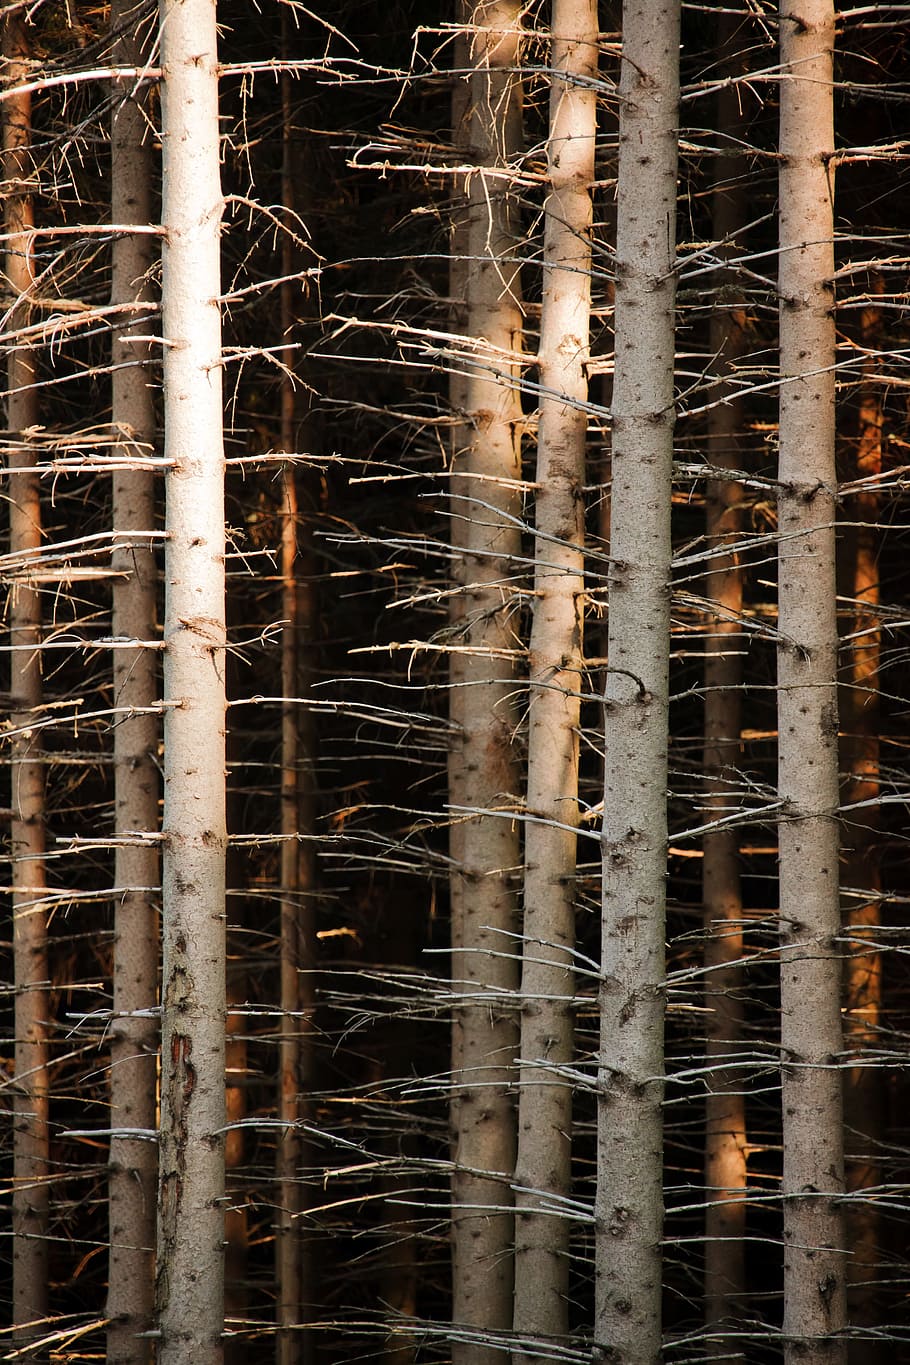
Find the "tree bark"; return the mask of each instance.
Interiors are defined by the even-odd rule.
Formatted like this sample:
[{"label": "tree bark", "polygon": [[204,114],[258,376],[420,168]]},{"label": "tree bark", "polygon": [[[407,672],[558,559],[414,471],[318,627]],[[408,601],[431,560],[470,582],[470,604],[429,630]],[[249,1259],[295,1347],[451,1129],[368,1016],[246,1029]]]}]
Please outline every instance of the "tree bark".
[{"label": "tree bark", "polygon": [[[572,1085],[558,1069],[572,1064],[574,1036],[574,964],[579,735],[584,603],[584,499],[591,288],[592,188],[595,158],[598,27],[596,0],[553,0],[550,54],[549,192],[545,207],[543,291],[538,363],[541,394],[538,430],[534,599],[530,649],[530,684],[525,844],[521,1038],[516,1195],[514,1331],[519,1338],[563,1338],[569,1331],[568,1286],[570,1220],[558,1206],[571,1192]],[[522,1362],[540,1358],[537,1351],[518,1349],[512,1358]]]},{"label": "tree bark", "polygon": [[613,477],[607,690],[605,700],[605,787],[603,849],[603,915],[596,1228],[597,1274],[594,1339],[601,1358],[627,1365],[655,1365],[661,1344],[662,1114],[664,1061],[666,813],[669,662],[670,521],[674,414],[674,331],[679,5],[666,0],[647,5],[632,0],[624,6],[617,200],[616,343],[613,401]]},{"label": "tree bark", "polygon": [[[11,862],[15,1004],[12,1237],[14,1342],[22,1348],[37,1334],[48,1310],[49,1131],[48,1126],[48,984],[45,843],[45,779],[39,740],[29,727],[38,718],[43,696],[41,660],[42,612],[39,589],[30,586],[27,567],[12,590],[9,603],[10,691]],[[31,95],[15,92],[3,104],[3,168],[6,185],[4,274],[7,292],[14,301],[7,323],[11,330],[27,324],[30,314],[29,295],[34,280],[30,231],[34,227]],[[36,355],[28,342],[11,345],[7,352],[7,427],[9,435],[9,554],[27,557],[42,547],[40,483],[28,437],[38,420]],[[5,19],[2,36],[5,80],[12,87],[31,78],[30,49],[23,17],[18,13]]]},{"label": "tree bark", "polygon": [[844,1222],[836,1200],[843,1189],[840,995],[838,849],[838,739],[835,550],[835,326],[833,312],[833,55],[835,14],[830,0],[811,0],[795,16],[781,9],[780,206],[780,412],[778,724],[779,735],[780,871],[785,1361],[810,1365],[845,1360]]},{"label": "tree bark", "polygon": [[[743,905],[740,879],[739,830],[727,827],[709,831],[703,841],[703,899],[705,920],[707,1113],[706,1117],[705,1320],[711,1329],[742,1314],[745,1294],[746,1152],[744,1073],[735,1063],[743,1045]],[[730,477],[709,481],[706,499],[706,535],[708,548],[714,552],[729,546],[729,553],[712,560],[704,591],[716,610],[707,619],[709,633],[705,647],[705,744],[703,757],[705,822],[724,819],[736,806],[742,706],[744,636],[741,625],[744,582],[735,547],[742,529],[742,487]],[[716,183],[712,196],[713,234],[720,255],[731,263],[717,275],[718,302],[711,316],[709,349],[720,377],[708,417],[709,462],[717,468],[742,469],[741,439],[746,414],[737,389],[727,378],[747,353],[747,324],[743,301],[736,301],[736,253],[743,248],[736,238],[747,220],[744,158],[732,148],[743,131],[740,88],[729,84],[718,93],[717,126],[732,149],[716,158]],[[725,14],[718,17],[718,49],[731,76],[745,65],[735,54],[739,17]],[[733,1339],[720,1342],[723,1350],[736,1356]]]},{"label": "tree bark", "polygon": [[[845,707],[843,758],[847,776],[843,790],[843,803],[860,807],[845,814],[843,829],[844,915],[848,940],[845,961],[845,1044],[851,1059],[859,1061],[881,1047],[883,964],[879,944],[882,879],[880,855],[880,730],[881,720],[879,672],[881,650],[879,550],[882,496],[873,482],[850,499],[848,517],[855,524],[848,535],[851,552],[849,593],[853,609],[852,632],[846,648],[849,689]],[[876,1188],[882,1180],[881,1159],[884,1122],[884,1082],[880,1069],[862,1064],[849,1067],[845,1075],[844,1114],[847,1135],[846,1186],[852,1192]],[[881,1219],[874,1200],[847,1202],[847,1231],[851,1254],[847,1263],[849,1319],[857,1327],[877,1326],[876,1281],[881,1277]],[[883,416],[881,360],[869,359],[860,388],[855,478],[875,480],[881,473]],[[881,310],[872,304],[861,312],[862,342],[872,356],[883,347]],[[879,1348],[876,1340],[850,1342],[849,1365],[873,1365]],[[884,279],[877,273],[872,287],[883,293]]]},{"label": "tree bark", "polygon": [[462,1332],[453,1343],[454,1365],[486,1365],[493,1357],[482,1341],[486,1330],[508,1331],[512,1320],[512,1181],[515,1157],[515,1119],[510,1084],[517,1043],[514,994],[518,982],[512,934],[517,930],[515,880],[520,859],[517,824],[498,815],[462,817],[457,809],[513,808],[519,783],[513,746],[515,686],[512,580],[520,544],[517,527],[521,408],[518,389],[522,320],[519,292],[517,203],[507,173],[521,141],[520,7],[512,0],[478,4],[468,16],[470,82],[467,135],[474,171],[469,178],[466,303],[464,413],[465,445],[454,453],[451,507],[454,549],[464,600],[464,616],[456,646],[465,651],[456,694],[458,726],[450,768],[453,817],[464,820],[456,845],[459,851],[453,945],[454,1035],[453,1117],[456,1167],[453,1182],[453,1319]]},{"label": "tree bark", "polygon": [[160,1365],[213,1365],[222,1358],[223,1292],[225,1069],[225,608],[224,460],[222,418],[219,233],[223,208],[219,164],[217,42],[215,0],[161,0],[161,22],[164,251],[162,291],[166,459],[173,462],[167,473],[164,693],[165,698],[163,999],[157,1303]]},{"label": "tree bark", "polygon": [[[282,1032],[279,1050],[279,1115],[288,1125],[280,1130],[276,1154],[280,1199],[275,1251],[278,1283],[278,1365],[310,1365],[315,1356],[314,1333],[301,1330],[301,1324],[311,1321],[317,1300],[315,1283],[316,1263],[311,1239],[304,1234],[301,1217],[310,1196],[301,1176],[311,1160],[309,1143],[300,1126],[312,1119],[315,1053],[316,856],[314,843],[316,734],[311,712],[294,699],[307,696],[313,675],[317,625],[312,539],[300,494],[300,473],[292,460],[283,469],[281,533],[282,614],[285,622],[282,642],[282,736],[281,975]],[[299,211],[295,186],[306,180],[294,129],[290,76],[284,76],[282,92],[283,134],[283,205],[290,215]],[[299,251],[291,234],[298,230],[292,216],[282,245],[282,337],[289,342],[298,319],[299,297],[293,277],[300,265]],[[309,428],[295,379],[285,374],[281,387],[281,445],[290,456],[301,449]],[[287,18],[282,16],[283,42],[287,51]]]},{"label": "tree bark", "polygon": [[[159,784],[156,757],[158,722],[151,709],[158,695],[155,651],[140,648],[113,651],[114,706],[137,709],[114,727],[115,834],[119,837],[115,853],[115,908],[110,1092],[112,1137],[110,1151],[107,1360],[113,1365],[145,1365],[151,1358],[150,1331],[154,1304],[155,1197],[157,1150],[148,1137],[156,1128],[158,921],[159,854],[156,844],[134,836],[157,833]],[[112,630],[114,637],[151,641],[156,631],[157,573],[151,545],[141,545],[141,536],[154,530],[154,475],[139,466],[154,451],[156,431],[149,365],[148,321],[141,313],[112,333],[112,418],[114,458],[135,463],[112,474],[114,529],[128,544],[113,553]],[[148,99],[132,78],[117,88],[111,118],[111,221],[145,228],[151,221],[152,156],[148,135]],[[150,302],[154,239],[142,231],[113,238],[111,303]],[[138,39],[135,0],[112,0],[113,61],[120,66],[139,66],[144,56]]]}]

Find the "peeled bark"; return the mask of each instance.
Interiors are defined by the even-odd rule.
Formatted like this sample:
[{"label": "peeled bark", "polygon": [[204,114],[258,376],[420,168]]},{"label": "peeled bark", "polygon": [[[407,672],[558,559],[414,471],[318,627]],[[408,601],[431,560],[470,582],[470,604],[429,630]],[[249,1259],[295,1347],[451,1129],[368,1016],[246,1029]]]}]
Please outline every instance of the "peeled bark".
[{"label": "peeled bark", "polygon": [[844,1361],[845,1281],[843,1218],[837,1200],[843,1189],[843,1160],[839,933],[837,636],[835,566],[835,352],[832,152],[834,8],[828,0],[810,0],[796,18],[781,12],[780,205],[780,412],[778,724],[779,735],[780,875],[785,1360],[807,1365]]},{"label": "peeled bark", "polygon": [[620,1365],[654,1365],[660,1356],[663,1198],[662,1078],[664,1074],[666,810],[669,661],[670,520],[674,415],[674,328],[679,6],[666,0],[646,6],[636,0],[624,6],[618,178],[611,552],[607,686],[605,701],[605,787],[603,845],[603,916],[596,1223],[595,1353]]},{"label": "peeled bark", "polygon": [[[597,7],[593,0],[554,0],[552,15],[550,121],[548,145],[549,193],[545,207],[543,294],[538,362],[541,393],[538,432],[534,601],[530,649],[527,806],[525,845],[521,1039],[516,1197],[514,1331],[520,1338],[558,1338],[567,1335],[570,1218],[553,1210],[571,1191],[572,1085],[559,1070],[573,1061],[575,898],[578,804],[578,761],[584,603],[584,498],[591,287],[591,251],[598,53]],[[533,1349],[514,1352],[516,1362],[541,1358]]]},{"label": "peeled bark", "polygon": [[[12,1236],[13,1288],[12,1320],[16,1345],[23,1346],[37,1334],[48,1310],[47,1249],[49,1152],[48,1107],[48,991],[44,768],[37,736],[27,728],[37,719],[43,696],[41,669],[42,611],[38,588],[29,586],[27,567],[12,589],[9,602],[10,683],[11,877],[15,1003]],[[6,184],[4,269],[6,289],[15,302],[7,321],[12,330],[29,322],[29,292],[33,282],[31,230],[33,226],[31,96],[17,92],[3,103],[3,171]],[[7,427],[9,435],[9,552],[27,559],[42,543],[40,485],[27,435],[38,422],[35,355],[28,343],[13,345],[7,352]],[[11,87],[30,78],[29,46],[23,19],[17,14],[6,19],[3,28],[4,77]]]},{"label": "peeled bark", "polygon": [[164,693],[165,697],[163,999],[157,1303],[160,1365],[215,1365],[222,1357],[223,1293],[225,1066],[225,723],[224,460],[222,418],[219,234],[223,206],[219,169],[217,44],[214,0],[162,0],[161,15],[164,251],[162,283],[165,455],[173,464],[167,474]]},{"label": "peeled bark", "polygon": [[[706,941],[706,1116],[705,1319],[711,1329],[742,1314],[745,1294],[746,1146],[744,1074],[735,1064],[742,1047],[743,1019],[743,907],[739,866],[740,831],[727,827],[705,833],[703,845],[703,895]],[[705,742],[703,759],[705,821],[721,820],[735,808],[741,728],[744,638],[741,625],[743,581],[735,546],[742,529],[741,486],[730,477],[710,481],[706,498],[706,534],[709,550],[730,549],[711,561],[704,592],[716,609],[709,617],[705,653]],[[718,304],[711,317],[710,348],[720,377],[708,419],[709,462],[717,468],[742,469],[740,445],[745,416],[736,388],[726,378],[748,352],[744,303],[728,301],[736,282],[735,264],[717,272]],[[733,258],[741,246],[736,239],[748,217],[743,158],[732,151],[718,157],[712,202],[713,232],[721,257]],[[725,138],[742,136],[741,90],[729,85],[718,93],[717,125]],[[723,14],[718,20],[718,47],[728,60],[735,41],[737,19]],[[735,1342],[729,1339],[723,1349],[735,1353]]]},{"label": "peeled bark", "polygon": [[[155,843],[134,836],[158,831],[157,717],[150,710],[159,694],[155,652],[132,648],[113,652],[114,705],[135,710],[114,727],[115,834],[120,838],[115,850],[115,907],[110,1091],[111,1127],[109,1206],[109,1268],[107,1358],[113,1365],[143,1365],[151,1359],[150,1331],[153,1311],[157,1150],[147,1136],[156,1129],[156,1080],[159,854]],[[112,630],[114,637],[151,641],[156,631],[156,567],[150,544],[141,545],[142,535],[154,530],[154,474],[140,467],[143,458],[154,454],[155,422],[149,366],[148,320],[140,313],[113,332],[112,417],[114,458],[135,463],[112,474],[114,529],[128,544],[113,553]],[[111,210],[113,223],[146,228],[151,220],[152,157],[147,135],[147,99],[131,79],[116,90],[111,122]],[[112,304],[150,301],[154,240],[146,231],[116,236],[112,244]],[[128,67],[142,62],[133,0],[114,0],[111,11],[115,64]]]},{"label": "peeled bark", "polygon": [[[513,807],[519,783],[513,748],[515,686],[512,578],[520,545],[517,527],[521,408],[517,389],[522,328],[517,257],[517,204],[506,173],[521,139],[521,85],[515,69],[520,53],[520,8],[510,0],[478,5],[468,17],[470,79],[467,138],[475,170],[469,178],[465,320],[472,348],[464,351],[464,445],[453,454],[452,534],[464,602],[463,621],[455,645],[464,651],[456,705],[459,728],[450,765],[452,806],[480,810]],[[453,1112],[456,1169],[453,1178],[453,1319],[468,1340],[453,1340],[454,1365],[483,1365],[493,1356],[479,1341],[487,1329],[507,1331],[512,1321],[512,1179],[515,1157],[515,1119],[509,1086],[517,1042],[514,996],[518,976],[509,934],[516,931],[515,877],[520,860],[517,824],[498,815],[465,818],[456,845],[461,859],[453,871],[459,912],[453,924],[454,1041]]]}]

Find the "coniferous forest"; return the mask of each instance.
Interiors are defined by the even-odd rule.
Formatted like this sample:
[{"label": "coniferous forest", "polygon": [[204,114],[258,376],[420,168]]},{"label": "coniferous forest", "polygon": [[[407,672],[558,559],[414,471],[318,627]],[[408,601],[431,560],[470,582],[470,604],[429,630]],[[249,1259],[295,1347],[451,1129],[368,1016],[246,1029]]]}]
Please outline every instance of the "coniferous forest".
[{"label": "coniferous forest", "polygon": [[908,5],[674,0],[389,0],[256,0],[6,0],[0,7],[2,358],[2,941],[0,1359],[126,1365],[695,1364],[873,1365],[910,1358],[910,970],[908,524],[910,505]]}]

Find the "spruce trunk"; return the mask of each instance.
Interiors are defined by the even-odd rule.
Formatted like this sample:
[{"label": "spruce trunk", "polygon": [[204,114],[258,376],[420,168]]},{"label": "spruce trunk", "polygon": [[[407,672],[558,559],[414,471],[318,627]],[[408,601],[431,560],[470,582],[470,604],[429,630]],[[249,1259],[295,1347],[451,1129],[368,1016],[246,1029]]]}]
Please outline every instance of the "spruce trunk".
[{"label": "spruce trunk", "polygon": [[222,1358],[223,1294],[225,1067],[225,554],[219,249],[222,202],[219,161],[216,17],[214,0],[162,0],[161,15],[164,250],[162,282],[165,442],[167,460],[165,646],[164,886],[161,1132],[157,1290],[160,1365],[215,1365]]},{"label": "spruce trunk", "polygon": [[[313,675],[318,621],[309,509],[301,506],[301,475],[293,458],[284,467],[282,477],[281,556],[283,636],[282,649],[281,894],[281,980],[282,1031],[279,1049],[279,1117],[285,1121],[276,1144],[276,1172],[280,1186],[276,1238],[278,1365],[311,1365],[315,1355],[314,1332],[300,1329],[313,1318],[316,1306],[316,1262],[311,1235],[304,1232],[301,1216],[312,1196],[303,1179],[313,1160],[312,1143],[302,1131],[302,1125],[312,1121],[315,1056],[316,860],[314,843],[316,730],[310,711],[299,701],[308,695]],[[291,76],[282,77],[282,202],[290,218],[282,246],[281,333],[289,341],[299,320],[299,293],[294,276],[301,266],[293,214],[300,212],[295,185],[306,183],[306,163],[296,140]],[[295,455],[314,432],[294,374],[284,374],[281,387],[281,448],[290,456]],[[290,49],[288,20],[282,16],[282,40],[285,51]]]},{"label": "spruce trunk", "polygon": [[613,401],[613,478],[607,687],[605,701],[605,787],[603,845],[603,911],[596,1232],[595,1342],[601,1357],[625,1365],[656,1365],[661,1345],[662,1223],[665,966],[665,887],[667,844],[667,780],[674,346],[675,250],[679,35],[679,4],[632,1],[624,6],[617,203],[616,344]]},{"label": "spruce trunk", "polygon": [[[23,1348],[40,1330],[48,1309],[49,1130],[48,1125],[48,987],[44,769],[37,733],[29,728],[38,719],[43,697],[41,658],[42,612],[39,588],[29,585],[28,559],[41,550],[42,530],[39,477],[28,438],[38,419],[36,356],[28,342],[13,343],[7,353],[7,426],[9,433],[9,555],[23,557],[20,581],[13,585],[9,605],[10,681],[11,875],[15,1001],[12,1236],[13,1284],[12,1320],[15,1344]],[[31,103],[31,94],[14,92],[3,104],[3,162],[6,185],[4,273],[13,304],[6,321],[11,332],[28,324],[30,313],[29,294],[34,282],[30,229],[34,226]],[[6,18],[3,28],[4,75],[10,86],[30,80],[30,53],[23,18],[18,14]]]},{"label": "spruce trunk", "polygon": [[[849,500],[851,562],[848,592],[852,600],[852,630],[845,650],[849,690],[843,725],[842,759],[845,767],[842,877],[847,943],[845,965],[845,1045],[851,1061],[858,1062],[882,1047],[883,963],[880,947],[882,872],[881,864],[880,691],[881,632],[880,601],[880,521],[884,499],[876,486],[883,469],[883,376],[880,355],[884,343],[882,310],[873,305],[864,309],[860,319],[862,342],[868,353],[859,395],[859,429],[856,444],[855,478],[870,482]],[[885,1077],[877,1066],[851,1065],[845,1074],[844,1115],[848,1143],[845,1174],[847,1191],[875,1190],[883,1179],[882,1144],[884,1135]],[[847,1264],[849,1316],[854,1327],[878,1326],[877,1288],[882,1275],[882,1218],[875,1198],[847,1202],[847,1230],[851,1254]],[[879,1344],[873,1339],[850,1342],[849,1365],[874,1365]],[[872,290],[884,293],[884,277],[876,272]]]},{"label": "spruce trunk", "polygon": [[511,0],[478,5],[468,16],[469,102],[466,137],[475,168],[469,178],[465,326],[464,443],[454,454],[451,501],[453,542],[464,609],[456,647],[464,652],[457,687],[457,732],[450,766],[453,818],[465,820],[455,845],[460,855],[453,944],[454,1034],[453,1118],[455,1153],[453,1184],[453,1360],[456,1365],[482,1365],[494,1358],[483,1342],[487,1331],[507,1332],[512,1323],[512,1181],[515,1158],[515,1117],[510,1085],[517,1042],[514,995],[518,976],[511,935],[517,930],[515,882],[520,858],[517,823],[494,814],[465,817],[458,810],[513,809],[519,782],[513,744],[516,681],[513,583],[520,543],[517,526],[521,409],[518,388],[523,317],[519,294],[517,201],[507,173],[521,139],[520,8]]},{"label": "spruce trunk", "polygon": [[[151,1358],[150,1331],[154,1304],[155,1195],[157,1152],[148,1135],[156,1129],[156,1115],[159,853],[152,836],[158,831],[158,719],[151,709],[159,695],[155,650],[141,647],[113,651],[114,706],[134,709],[114,729],[115,835],[115,906],[110,1090],[111,1128],[109,1206],[109,1266],[107,1358],[111,1365],[145,1365]],[[112,420],[114,457],[128,466],[112,474],[114,531],[126,543],[113,553],[112,632],[116,638],[151,642],[156,631],[157,575],[151,544],[141,538],[154,530],[154,476],[141,462],[154,454],[155,422],[149,366],[148,320],[140,306],[150,300],[154,239],[146,230],[116,236],[112,244],[112,304],[140,304],[137,314],[112,334]],[[132,78],[117,87],[111,118],[111,207],[113,223],[147,228],[151,220],[152,157],[147,135],[148,101]],[[114,0],[110,14],[116,64],[139,65],[143,55],[136,37],[133,0]]]},{"label": "spruce trunk", "polygon": [[591,287],[592,183],[594,179],[598,26],[595,0],[554,0],[550,57],[551,80],[548,152],[549,192],[545,207],[543,291],[538,363],[541,392],[537,442],[535,575],[529,675],[528,772],[526,805],[521,1034],[516,1209],[515,1312],[516,1362],[541,1358],[526,1339],[564,1337],[569,1330],[568,1289],[570,1218],[558,1206],[571,1192],[572,1084],[559,1069],[572,1064],[574,1035],[574,970],[579,734],[584,604],[584,498]]},{"label": "spruce trunk", "polygon": [[[743,1050],[743,905],[740,874],[740,830],[728,826],[705,833],[703,845],[703,897],[705,921],[706,1072],[705,1229],[705,1319],[711,1329],[742,1314],[745,1294],[746,1150],[744,1074],[740,1063]],[[704,810],[707,822],[725,819],[738,805],[744,638],[742,631],[743,577],[735,547],[742,530],[742,486],[730,477],[711,480],[706,491],[706,547],[713,553],[704,591],[710,603],[705,654]],[[712,196],[713,234],[719,254],[729,263],[717,275],[718,301],[710,317],[710,355],[715,356],[719,380],[708,417],[708,454],[712,467],[741,470],[744,405],[729,377],[747,354],[746,307],[737,286],[735,255],[742,247],[738,239],[748,216],[742,157],[734,148],[744,132],[739,88],[729,85],[718,93],[717,124],[721,137],[732,145],[716,162],[716,184]],[[734,60],[737,18],[724,14],[718,20],[718,45],[732,76],[744,65],[741,58]],[[719,1339],[721,1348],[735,1353],[735,1341]]]},{"label": "spruce trunk", "polygon": [[841,971],[839,951],[837,624],[835,570],[835,358],[833,212],[833,53],[835,14],[830,0],[812,0],[795,16],[781,10],[780,227],[779,623],[778,670],[779,787],[783,810],[780,825],[781,1043],[782,1055],[784,1270],[784,1360],[802,1365],[833,1365],[846,1359],[843,1218],[838,1203],[844,1180],[841,1081]]}]

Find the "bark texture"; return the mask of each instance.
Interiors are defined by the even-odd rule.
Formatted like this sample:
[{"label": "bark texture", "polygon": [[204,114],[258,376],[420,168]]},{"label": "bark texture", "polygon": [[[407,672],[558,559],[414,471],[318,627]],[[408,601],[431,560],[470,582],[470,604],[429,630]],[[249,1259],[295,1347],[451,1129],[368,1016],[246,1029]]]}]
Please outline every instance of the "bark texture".
[{"label": "bark texture", "polygon": [[843,1188],[839,931],[837,639],[835,565],[835,326],[833,312],[833,75],[834,9],[828,0],[813,0],[794,14],[781,9],[780,208],[780,415],[778,725],[779,732],[780,870],[785,1360],[807,1365],[844,1361],[845,1282],[843,1219],[836,1200]]},{"label": "bark texture", "polygon": [[509,1079],[517,1047],[514,994],[519,977],[509,934],[516,932],[516,876],[520,858],[517,825],[499,815],[464,817],[457,810],[513,809],[519,783],[513,747],[515,668],[513,576],[520,546],[517,528],[521,409],[518,390],[522,321],[516,251],[519,236],[516,199],[507,175],[521,141],[521,85],[515,69],[520,56],[520,8],[511,0],[480,4],[467,15],[469,94],[463,136],[474,171],[469,178],[465,322],[472,349],[464,351],[464,443],[453,455],[452,533],[464,610],[454,647],[464,652],[455,690],[458,729],[450,765],[454,818],[465,821],[458,835],[453,949],[454,1033],[453,1120],[456,1170],[453,1179],[453,1316],[458,1336],[453,1342],[454,1365],[478,1365],[493,1358],[481,1341],[486,1330],[508,1331],[512,1322],[512,1181],[515,1157],[515,1117]]},{"label": "bark texture", "polygon": [[[39,718],[43,694],[41,662],[42,607],[38,588],[30,585],[27,560],[42,547],[42,526],[39,477],[28,435],[38,422],[35,353],[27,341],[8,348],[6,365],[9,456],[9,552],[25,561],[9,600],[10,688],[11,866],[15,1003],[12,1236],[14,1341],[21,1347],[41,1331],[28,1325],[40,1323],[47,1313],[49,1131],[48,1126],[48,988],[44,770],[37,734],[28,727]],[[6,321],[11,332],[29,323],[29,293],[34,281],[30,229],[34,226],[31,95],[17,92],[3,103],[3,168],[6,185],[4,275],[5,291],[14,302]],[[29,44],[23,17],[16,13],[3,22],[4,78],[12,86],[30,79]]]},{"label": "bark texture", "polygon": [[173,464],[167,473],[165,640],[164,908],[161,1121],[157,1295],[160,1365],[214,1365],[222,1356],[223,1294],[225,1066],[225,739],[224,464],[222,413],[219,243],[222,202],[219,168],[217,56],[214,0],[162,0],[160,33],[163,73],[163,316],[165,455]]},{"label": "bark texture", "polygon": [[[578,806],[578,763],[584,603],[584,498],[591,287],[592,183],[594,179],[598,26],[595,0],[555,0],[552,10],[550,120],[548,146],[549,192],[545,207],[543,294],[538,362],[541,391],[538,431],[534,600],[529,669],[528,771],[526,805],[521,1037],[516,1202],[514,1331],[520,1339],[562,1337],[569,1331],[568,1288],[570,1218],[559,1206],[571,1193],[572,1086],[558,1068],[572,1065],[574,1036],[574,990],[575,890]],[[536,1351],[516,1350],[517,1362],[541,1358]]]},{"label": "bark texture", "polygon": [[[114,727],[116,889],[110,1096],[111,1126],[109,1208],[109,1268],[107,1358],[111,1365],[143,1365],[151,1359],[150,1331],[154,1304],[155,1192],[158,1151],[147,1135],[156,1128],[157,1030],[159,855],[155,842],[141,838],[158,830],[157,716],[151,710],[159,694],[155,651],[129,647],[113,654],[114,705],[137,710]],[[136,466],[116,470],[112,476],[114,529],[124,543],[113,552],[112,629],[113,637],[152,641],[157,627],[157,573],[150,542],[142,537],[154,529],[154,475],[140,463],[155,452],[155,421],[150,372],[149,322],[140,311],[112,334],[112,415],[114,459]],[[148,136],[148,100],[131,79],[115,87],[111,124],[111,210],[113,223],[146,227],[151,221],[152,156]],[[149,302],[155,238],[143,231],[116,236],[112,244],[112,304]],[[116,65],[137,66],[143,59],[134,0],[113,0],[110,17]]]},{"label": "bark texture", "polygon": [[679,6],[674,3],[643,4],[633,0],[624,6],[617,203],[616,342],[613,401],[613,478],[607,687],[605,701],[605,786],[603,848],[603,913],[596,1234],[595,1350],[618,1365],[655,1365],[661,1342],[662,1116],[664,1059],[666,812],[669,648],[670,515],[674,413],[674,328]]}]

